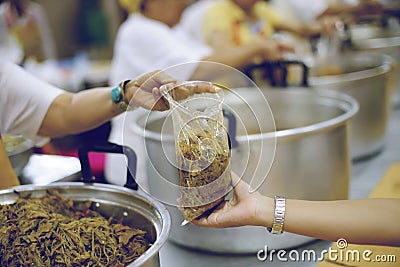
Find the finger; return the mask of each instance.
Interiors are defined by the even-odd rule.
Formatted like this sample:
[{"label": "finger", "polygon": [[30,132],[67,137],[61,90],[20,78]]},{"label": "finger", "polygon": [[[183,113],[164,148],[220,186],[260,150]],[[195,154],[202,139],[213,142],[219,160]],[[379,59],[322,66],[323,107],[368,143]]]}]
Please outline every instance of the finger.
[{"label": "finger", "polygon": [[282,51],[288,51],[293,52],[295,51],[295,47],[291,46],[291,45],[279,42],[278,45],[279,50]]},{"label": "finger", "polygon": [[177,86],[173,83],[169,83],[164,85],[163,85],[160,87],[159,88],[160,94],[164,97],[162,98],[166,98],[164,96],[165,94],[169,94],[174,100],[175,98],[175,92],[174,88]]},{"label": "finger", "polygon": [[221,89],[215,86],[211,83],[207,82],[203,83],[199,83],[194,85],[192,90],[193,90],[194,93],[205,93],[203,92],[215,93],[219,92]]},{"label": "finger", "polygon": [[152,76],[155,81],[161,84],[176,83],[178,80],[169,75],[162,71],[158,71],[156,75]]},{"label": "finger", "polygon": [[219,225],[217,218],[216,220],[217,216],[216,214],[212,214],[205,218],[196,219],[192,221],[193,224],[197,226],[204,227],[210,227],[221,228],[224,226],[220,224]]},{"label": "finger", "polygon": [[217,228],[226,227],[224,220],[221,220],[220,216],[225,213],[224,209],[227,202],[228,201],[226,201],[221,204],[219,209],[214,210],[211,214],[206,217],[204,217],[196,219],[193,220],[192,223],[198,226],[216,227]]},{"label": "finger", "polygon": [[142,85],[148,80],[155,75],[161,71],[158,70],[157,70],[147,73],[144,74],[139,76],[136,80],[138,85],[140,86]]},{"label": "finger", "polygon": [[173,96],[175,100],[179,100],[184,99],[196,93],[216,93],[222,90],[211,83],[209,82],[203,82],[194,84],[190,84],[190,82],[187,84],[178,85],[173,91]]},{"label": "finger", "polygon": [[235,227],[244,225],[243,220],[238,219],[238,218],[242,218],[241,212],[242,211],[233,209],[231,210],[226,210],[224,205],[224,208],[216,212],[211,213],[208,217],[195,220],[192,221],[192,223],[198,226],[202,226],[218,228]]}]

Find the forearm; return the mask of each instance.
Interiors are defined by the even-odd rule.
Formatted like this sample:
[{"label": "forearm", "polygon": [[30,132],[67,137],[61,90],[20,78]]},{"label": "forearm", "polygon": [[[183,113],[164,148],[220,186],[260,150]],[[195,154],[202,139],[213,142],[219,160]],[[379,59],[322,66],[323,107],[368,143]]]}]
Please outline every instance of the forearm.
[{"label": "forearm", "polygon": [[82,91],[76,94],[64,93],[56,98],[50,107],[44,119],[39,131],[39,134],[43,136],[54,137],[59,137],[64,135],[80,133],[94,128],[104,123],[120,113],[122,112],[111,100],[110,96],[111,88],[98,88]]},{"label": "forearm", "polygon": [[[259,40],[255,40],[255,41],[248,44],[239,46],[233,45],[231,41],[224,33],[220,32],[215,32],[212,36],[209,41],[210,46],[213,47],[213,54],[203,59],[205,61],[217,62],[223,64],[227,65],[231,67],[241,69],[253,63],[257,57],[261,57],[264,59],[266,47],[266,43]],[[206,69],[210,67],[210,66],[206,64],[200,64],[199,68],[194,75],[197,78],[202,78],[203,74],[209,75],[215,73],[214,70]]]},{"label": "forearm", "polygon": [[314,201],[294,200],[288,199],[286,205],[286,213],[285,217],[284,230],[292,233],[304,235],[326,240],[335,241],[340,238],[344,238],[350,243],[389,245],[400,245],[400,225],[398,222],[400,218],[400,204],[398,199],[369,199],[355,200],[333,201]]},{"label": "forearm", "polygon": [[238,68],[242,68],[252,63],[253,63],[254,58],[258,55],[262,53],[262,48],[257,45],[253,44],[248,44],[250,45],[234,46],[230,45],[220,49],[216,49],[214,54],[206,59],[206,60],[217,62],[228,65],[232,67]]}]

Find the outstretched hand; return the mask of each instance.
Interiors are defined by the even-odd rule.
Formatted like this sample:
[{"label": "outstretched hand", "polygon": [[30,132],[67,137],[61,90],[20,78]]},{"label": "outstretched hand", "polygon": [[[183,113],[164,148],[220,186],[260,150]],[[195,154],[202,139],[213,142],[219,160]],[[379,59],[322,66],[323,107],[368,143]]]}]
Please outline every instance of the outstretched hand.
[{"label": "outstretched hand", "polygon": [[162,94],[163,91],[168,91],[175,100],[179,100],[184,99],[196,93],[216,93],[219,89],[210,83],[201,83],[193,85],[187,85],[161,71],[152,71],[154,72],[147,73],[132,81],[127,84],[126,99],[131,99],[132,105],[141,106],[150,110],[163,111],[169,109],[169,104]]},{"label": "outstretched hand", "polygon": [[240,178],[232,172],[232,180],[234,187],[234,193],[232,198],[223,203],[207,217],[192,221],[192,223],[198,226],[220,228],[246,226],[244,225],[263,226],[270,226],[272,221],[274,205],[272,199],[263,196],[257,191],[253,192],[248,184],[240,179]]}]

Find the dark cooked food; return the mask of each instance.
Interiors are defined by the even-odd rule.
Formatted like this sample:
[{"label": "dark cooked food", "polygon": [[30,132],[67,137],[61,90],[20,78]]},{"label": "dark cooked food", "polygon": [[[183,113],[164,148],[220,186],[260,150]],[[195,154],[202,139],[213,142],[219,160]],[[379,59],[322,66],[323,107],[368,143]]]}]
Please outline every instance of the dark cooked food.
[{"label": "dark cooked food", "polygon": [[[182,197],[181,201],[184,205],[182,211],[185,220],[189,222],[197,218],[207,214],[215,207],[224,200],[225,195],[228,193],[231,177],[229,170],[230,151],[229,150],[226,135],[212,139],[208,136],[197,134],[194,138],[187,136],[179,141],[178,145],[183,157],[178,157],[179,167],[180,165],[179,173]],[[212,152],[204,158],[204,143],[208,141],[213,143],[212,148]],[[205,203],[200,206],[199,203]]]},{"label": "dark cooked food", "polygon": [[112,218],[106,218],[98,212],[91,209],[92,201],[83,202],[73,201],[60,195],[57,191],[49,191],[44,196],[36,198],[29,195],[24,197],[20,196],[14,204],[0,205],[0,266],[125,266],[140,256],[151,246],[145,238],[145,231],[124,225]]}]

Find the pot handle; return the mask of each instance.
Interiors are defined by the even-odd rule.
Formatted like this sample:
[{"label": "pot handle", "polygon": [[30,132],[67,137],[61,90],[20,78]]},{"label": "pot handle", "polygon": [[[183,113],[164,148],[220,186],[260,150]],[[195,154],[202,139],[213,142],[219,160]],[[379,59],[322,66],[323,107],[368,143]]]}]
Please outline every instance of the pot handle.
[{"label": "pot handle", "polygon": [[82,182],[93,183],[95,179],[92,173],[88,156],[89,152],[112,153],[120,154],[124,154],[127,158],[128,165],[127,170],[127,180],[124,186],[125,187],[135,190],[138,190],[138,185],[135,180],[136,174],[137,157],[135,152],[130,147],[118,145],[110,142],[107,142],[99,144],[92,144],[86,145],[78,149],[78,155],[81,165],[82,178]]},{"label": "pot handle", "polygon": [[[268,78],[270,80],[271,86],[275,87],[280,86],[287,87],[288,85],[287,77],[288,71],[288,66],[293,65],[300,65],[302,68],[302,77],[301,86],[308,87],[308,71],[309,73],[308,67],[304,62],[297,60],[281,60],[277,61],[264,62],[259,64],[255,64],[248,67],[245,73],[252,79],[254,78],[252,72],[257,69],[265,70]],[[277,70],[280,70],[279,82],[276,76]]]},{"label": "pot handle", "polygon": [[223,110],[223,116],[228,119],[228,136],[229,148],[232,149],[238,147],[238,143],[236,139],[236,127],[237,123],[236,118],[233,113],[224,109]]}]

